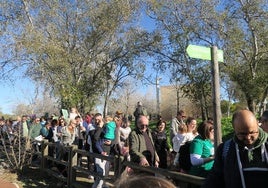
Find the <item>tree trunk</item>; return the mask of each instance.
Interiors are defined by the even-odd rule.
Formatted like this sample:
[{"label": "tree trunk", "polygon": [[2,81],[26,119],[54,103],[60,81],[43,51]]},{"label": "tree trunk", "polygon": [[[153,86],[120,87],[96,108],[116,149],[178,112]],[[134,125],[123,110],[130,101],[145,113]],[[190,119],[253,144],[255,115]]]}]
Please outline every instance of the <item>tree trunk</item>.
[{"label": "tree trunk", "polygon": [[255,104],[253,99],[252,98],[248,98],[247,101],[248,109],[251,111],[255,114]]}]

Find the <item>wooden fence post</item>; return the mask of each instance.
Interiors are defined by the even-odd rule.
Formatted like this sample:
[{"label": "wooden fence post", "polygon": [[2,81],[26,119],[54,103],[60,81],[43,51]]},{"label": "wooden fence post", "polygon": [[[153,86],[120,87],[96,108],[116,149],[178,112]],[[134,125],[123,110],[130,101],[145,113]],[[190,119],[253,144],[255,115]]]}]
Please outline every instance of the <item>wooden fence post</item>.
[{"label": "wooden fence post", "polygon": [[122,164],[124,160],[124,157],[119,155],[115,155],[114,158],[114,175],[116,179],[119,178],[123,170],[122,168],[124,167]]},{"label": "wooden fence post", "polygon": [[74,167],[73,169],[73,166],[77,166],[77,152],[75,152],[73,151],[79,147],[77,145],[73,145],[69,147],[71,148],[70,149],[68,153],[68,172],[67,187],[70,188],[71,188],[72,183],[76,181],[76,171]]},{"label": "wooden fence post", "polygon": [[48,140],[46,139],[44,139],[41,144],[41,170],[43,170],[47,168],[47,164],[48,164],[47,162],[47,158],[46,158],[48,155],[48,144],[47,146]]}]

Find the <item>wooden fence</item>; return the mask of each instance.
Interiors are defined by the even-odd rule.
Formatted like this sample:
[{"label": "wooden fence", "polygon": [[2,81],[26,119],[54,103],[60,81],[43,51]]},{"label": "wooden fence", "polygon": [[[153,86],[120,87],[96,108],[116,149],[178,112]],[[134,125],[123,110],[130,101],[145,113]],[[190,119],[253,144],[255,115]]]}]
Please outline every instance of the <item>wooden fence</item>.
[{"label": "wooden fence", "polygon": [[[68,188],[74,188],[79,187],[76,179],[79,174],[90,175],[101,178],[102,179],[109,183],[109,185],[113,186],[113,184],[120,176],[125,168],[126,167],[130,167],[131,169],[154,174],[157,176],[165,177],[173,181],[177,185],[182,188],[190,187],[192,185],[199,187],[203,184],[204,178],[164,169],[151,167],[143,167],[138,165],[134,163],[123,160],[123,158],[115,156],[104,156],[99,154],[93,153],[83,150],[77,149],[77,145],[68,146],[64,147],[64,151],[66,151],[68,156],[67,160],[58,159],[54,156],[49,155],[49,152],[57,147],[56,143],[52,143],[45,140],[41,142],[41,150],[38,154],[41,160],[40,169],[44,172],[55,177],[59,180],[66,183]],[[84,157],[90,157],[103,159],[108,161],[114,165],[114,174],[109,177],[105,177],[98,174],[97,173],[82,166],[78,165],[78,161],[77,159],[78,153]],[[49,165],[50,163],[59,164],[66,167],[67,171],[67,177],[63,176],[56,172],[51,169]]]}]

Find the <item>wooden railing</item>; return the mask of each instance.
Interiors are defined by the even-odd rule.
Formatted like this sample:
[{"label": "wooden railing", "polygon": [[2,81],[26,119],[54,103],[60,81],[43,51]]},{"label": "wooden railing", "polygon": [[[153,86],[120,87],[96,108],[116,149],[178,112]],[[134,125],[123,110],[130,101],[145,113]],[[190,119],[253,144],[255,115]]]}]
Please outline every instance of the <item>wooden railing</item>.
[{"label": "wooden railing", "polygon": [[[136,163],[125,161],[121,157],[113,156],[104,156],[99,154],[93,153],[83,150],[77,149],[77,145],[67,146],[64,148],[68,155],[68,160],[64,161],[56,158],[52,156],[49,156],[49,148],[51,149],[56,147],[56,144],[49,142],[45,140],[41,142],[41,152],[38,154],[41,159],[40,169],[45,172],[55,177],[59,180],[66,183],[68,188],[75,187],[76,182],[76,178],[79,172],[88,176],[89,175],[103,179],[109,182],[112,187],[113,183],[119,178],[125,167],[129,167],[135,171],[146,172],[160,176],[165,177],[172,180],[175,184],[179,184],[180,187],[187,187],[190,185],[196,185],[197,187],[202,185],[204,181],[204,178],[199,177],[177,172],[159,168],[149,167],[143,167],[136,164]],[[77,157],[79,153],[80,154],[85,157],[89,157],[98,158],[109,161],[109,162],[113,163],[116,168],[114,168],[114,174],[112,177],[108,178],[100,175],[95,172],[88,169],[84,167],[78,165]],[[60,164],[66,167],[67,171],[67,177],[60,175],[54,171],[50,169],[48,163]]]}]

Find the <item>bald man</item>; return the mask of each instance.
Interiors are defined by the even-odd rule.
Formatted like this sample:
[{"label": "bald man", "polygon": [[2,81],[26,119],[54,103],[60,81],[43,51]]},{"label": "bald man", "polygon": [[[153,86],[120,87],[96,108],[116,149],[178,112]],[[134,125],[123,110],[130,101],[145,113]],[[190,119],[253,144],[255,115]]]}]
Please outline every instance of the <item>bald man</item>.
[{"label": "bald man", "polygon": [[258,121],[252,112],[248,110],[240,110],[233,115],[232,122],[233,128],[235,133],[233,138],[229,140],[222,144],[220,144],[216,152],[215,160],[213,168],[210,174],[207,178],[203,187],[206,188],[225,188],[250,188],[252,187],[263,188],[268,186],[268,143],[267,139],[268,137],[267,133],[262,130],[258,125]]}]

